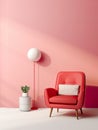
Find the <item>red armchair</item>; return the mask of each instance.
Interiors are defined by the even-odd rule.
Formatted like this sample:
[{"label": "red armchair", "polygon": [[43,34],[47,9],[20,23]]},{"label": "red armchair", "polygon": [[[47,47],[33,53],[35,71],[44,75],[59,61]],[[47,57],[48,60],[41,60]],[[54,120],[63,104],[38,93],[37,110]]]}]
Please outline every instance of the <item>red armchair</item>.
[{"label": "red armchair", "polygon": [[[81,114],[83,113],[82,108],[84,102],[85,88],[85,74],[82,72],[59,72],[57,75],[56,81],[55,88],[46,88],[44,92],[44,96],[46,105],[47,107],[51,108],[50,114],[50,118],[53,110],[53,108],[57,108],[58,111],[60,109],[58,108],[69,109],[75,109],[76,113],[77,120],[78,118],[78,111],[80,108]],[[63,94],[60,94],[60,89],[62,88],[60,88],[61,86],[64,90],[64,84],[65,86],[69,85],[71,86],[78,85],[77,92],[78,90],[77,94],[73,94],[73,92],[68,94],[64,94],[64,91],[66,91],[66,88],[63,92]],[[68,88],[69,90],[67,91],[70,91],[70,89]]]}]

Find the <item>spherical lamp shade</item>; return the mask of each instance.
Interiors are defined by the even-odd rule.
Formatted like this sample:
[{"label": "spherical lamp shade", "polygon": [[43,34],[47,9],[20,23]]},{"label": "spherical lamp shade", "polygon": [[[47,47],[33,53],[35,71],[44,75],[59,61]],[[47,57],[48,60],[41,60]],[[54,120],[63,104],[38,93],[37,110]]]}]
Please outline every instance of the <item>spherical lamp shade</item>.
[{"label": "spherical lamp shade", "polygon": [[27,54],[28,59],[32,61],[39,61],[41,57],[41,53],[40,50],[39,50],[36,48],[33,48],[29,49],[29,50]]}]

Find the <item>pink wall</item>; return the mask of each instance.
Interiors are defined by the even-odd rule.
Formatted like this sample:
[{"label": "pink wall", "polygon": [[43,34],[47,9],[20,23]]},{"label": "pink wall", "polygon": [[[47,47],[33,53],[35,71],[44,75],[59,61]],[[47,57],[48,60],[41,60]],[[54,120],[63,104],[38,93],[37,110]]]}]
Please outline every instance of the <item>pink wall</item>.
[{"label": "pink wall", "polygon": [[[42,59],[36,66],[36,79],[35,83],[36,87],[36,104],[39,108],[44,106],[44,100],[43,95],[45,87],[54,87],[55,82],[55,78],[58,71],[67,70],[73,70],[84,71],[87,77],[87,85],[90,85],[96,87],[98,92],[98,72],[97,74],[98,66],[98,14],[97,16],[98,8],[98,0],[0,0],[0,106],[7,107],[18,107],[18,99],[21,94],[20,86],[27,84],[31,86],[30,95],[33,99],[33,64],[27,58],[27,52],[29,48],[33,47],[37,47],[42,51],[43,55]],[[90,103],[89,99],[87,98],[86,102]],[[90,93],[87,91],[87,95]],[[98,101],[98,97],[96,95],[97,99]]]}]

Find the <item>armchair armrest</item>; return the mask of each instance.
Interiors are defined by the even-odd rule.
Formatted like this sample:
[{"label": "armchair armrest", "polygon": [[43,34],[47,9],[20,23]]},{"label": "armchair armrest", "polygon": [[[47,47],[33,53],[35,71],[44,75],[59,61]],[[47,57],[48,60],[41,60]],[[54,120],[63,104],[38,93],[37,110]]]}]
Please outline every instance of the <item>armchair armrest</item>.
[{"label": "armchair armrest", "polygon": [[78,96],[78,104],[76,104],[80,107],[82,107],[84,103],[84,100],[85,92],[83,91],[82,90]]},{"label": "armchair armrest", "polygon": [[45,95],[49,98],[50,98],[57,95],[57,93],[58,93],[56,89],[52,88],[46,88],[45,91]]},{"label": "armchair armrest", "polygon": [[50,106],[49,105],[49,98],[50,98],[57,95],[58,91],[56,89],[52,88],[46,88],[44,92],[45,101],[46,105]]}]

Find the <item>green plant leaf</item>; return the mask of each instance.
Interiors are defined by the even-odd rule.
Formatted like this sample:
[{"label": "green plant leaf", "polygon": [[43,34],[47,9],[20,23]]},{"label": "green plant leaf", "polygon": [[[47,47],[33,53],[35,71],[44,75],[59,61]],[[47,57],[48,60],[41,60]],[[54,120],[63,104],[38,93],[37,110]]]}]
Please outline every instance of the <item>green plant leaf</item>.
[{"label": "green plant leaf", "polygon": [[27,93],[28,93],[28,92],[30,89],[30,87],[26,85],[25,86],[21,86],[21,88],[22,92]]}]

